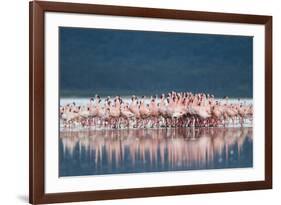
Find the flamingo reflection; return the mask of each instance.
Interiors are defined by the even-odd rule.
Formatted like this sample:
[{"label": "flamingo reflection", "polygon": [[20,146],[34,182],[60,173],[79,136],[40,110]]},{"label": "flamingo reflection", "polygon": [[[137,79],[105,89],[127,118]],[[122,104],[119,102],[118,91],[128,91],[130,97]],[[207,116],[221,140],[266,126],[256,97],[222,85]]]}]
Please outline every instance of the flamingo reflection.
[{"label": "flamingo reflection", "polygon": [[77,131],[62,131],[60,134],[63,150],[63,155],[73,155],[74,150],[77,149],[81,152],[85,152],[89,158],[89,163],[93,163],[97,167],[106,161],[107,169],[137,166],[149,171],[151,167],[158,167],[159,170],[179,170],[183,167],[186,169],[193,169],[216,168],[216,163],[224,163],[230,159],[234,153],[237,153],[238,161],[240,160],[240,155],[243,150],[243,145],[246,140],[252,141],[252,128],[202,128],[198,129],[194,128],[179,128],[175,129],[137,129],[115,130],[99,130]]}]

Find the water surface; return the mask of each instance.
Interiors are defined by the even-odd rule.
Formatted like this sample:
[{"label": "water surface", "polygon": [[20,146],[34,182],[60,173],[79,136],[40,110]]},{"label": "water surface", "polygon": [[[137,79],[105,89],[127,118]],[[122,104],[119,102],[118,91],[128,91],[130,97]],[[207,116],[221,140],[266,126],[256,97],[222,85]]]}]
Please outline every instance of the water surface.
[{"label": "water surface", "polygon": [[137,129],[115,130],[95,130],[81,131],[61,130],[59,141],[59,176],[71,176],[94,175],[129,173],[154,172],[193,170],[212,169],[235,168],[253,167],[253,151],[252,128],[177,128],[175,129]]}]

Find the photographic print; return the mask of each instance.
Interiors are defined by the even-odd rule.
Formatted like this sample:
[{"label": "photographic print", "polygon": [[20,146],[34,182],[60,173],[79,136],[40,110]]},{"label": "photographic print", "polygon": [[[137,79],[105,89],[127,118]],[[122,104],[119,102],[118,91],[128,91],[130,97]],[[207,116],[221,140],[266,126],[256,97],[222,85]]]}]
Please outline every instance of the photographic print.
[{"label": "photographic print", "polygon": [[29,5],[29,67],[29,201],[34,204],[132,198],[267,189],[272,189],[272,16],[149,8],[39,1],[31,1]]},{"label": "photographic print", "polygon": [[75,176],[161,172],[170,171],[180,171],[247,168],[253,167],[253,82],[253,36],[247,36],[165,32],[104,29],[71,27],[59,27],[59,154],[59,177]]}]

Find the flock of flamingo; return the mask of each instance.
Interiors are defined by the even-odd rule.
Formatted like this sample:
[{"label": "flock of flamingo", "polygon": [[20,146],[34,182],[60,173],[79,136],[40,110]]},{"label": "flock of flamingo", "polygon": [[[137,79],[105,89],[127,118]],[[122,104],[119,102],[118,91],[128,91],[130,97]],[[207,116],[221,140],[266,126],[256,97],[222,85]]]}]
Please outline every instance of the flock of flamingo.
[{"label": "flock of flamingo", "polygon": [[129,101],[118,96],[113,99],[109,97],[102,99],[97,95],[89,100],[88,105],[78,105],[74,102],[60,106],[60,115],[61,127],[66,128],[81,128],[104,129],[140,128],[180,127],[213,127],[242,126],[246,122],[252,123],[253,113],[253,108],[252,104],[246,104],[239,101],[235,103],[227,100],[222,101],[215,99],[214,95],[199,93],[195,94],[188,92],[175,92],[173,91],[167,94],[163,94],[159,97],[155,96],[148,98],[145,96],[139,97],[133,95]]}]

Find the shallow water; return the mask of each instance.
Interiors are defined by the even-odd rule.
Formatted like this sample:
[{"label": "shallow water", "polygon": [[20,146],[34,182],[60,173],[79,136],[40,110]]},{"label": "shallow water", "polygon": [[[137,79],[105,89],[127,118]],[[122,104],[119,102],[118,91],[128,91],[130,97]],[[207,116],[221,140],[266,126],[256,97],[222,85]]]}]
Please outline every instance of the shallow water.
[{"label": "shallow water", "polygon": [[154,172],[190,170],[215,169],[253,167],[253,149],[252,128],[177,128],[175,129],[142,129],[108,130],[70,131],[65,130],[60,132],[59,145],[59,176],[71,176],[94,175],[128,173]]}]

